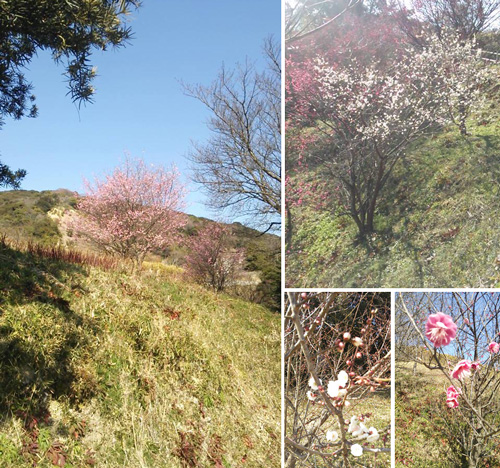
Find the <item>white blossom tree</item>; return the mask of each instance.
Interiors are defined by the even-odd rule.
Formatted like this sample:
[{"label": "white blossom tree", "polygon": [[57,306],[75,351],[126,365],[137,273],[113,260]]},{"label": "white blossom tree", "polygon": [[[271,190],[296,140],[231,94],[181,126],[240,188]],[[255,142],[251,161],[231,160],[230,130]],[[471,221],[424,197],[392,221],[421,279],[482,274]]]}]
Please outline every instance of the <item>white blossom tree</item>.
[{"label": "white blossom tree", "polygon": [[302,91],[310,104],[304,119],[314,120],[316,132],[321,135],[310,150],[311,157],[323,165],[326,174],[335,181],[341,213],[350,215],[357,225],[360,237],[364,237],[375,230],[374,221],[378,201],[395,165],[400,161],[409,145],[424,134],[444,124],[453,122],[458,125],[462,134],[466,134],[466,121],[475,105],[480,102],[493,72],[481,60],[472,43],[465,43],[451,34],[440,39],[432,38],[428,46],[421,50],[412,47],[401,60],[388,67],[380,67],[376,64],[368,66],[353,60],[346,66],[322,57],[316,57],[314,71],[314,84]]}]

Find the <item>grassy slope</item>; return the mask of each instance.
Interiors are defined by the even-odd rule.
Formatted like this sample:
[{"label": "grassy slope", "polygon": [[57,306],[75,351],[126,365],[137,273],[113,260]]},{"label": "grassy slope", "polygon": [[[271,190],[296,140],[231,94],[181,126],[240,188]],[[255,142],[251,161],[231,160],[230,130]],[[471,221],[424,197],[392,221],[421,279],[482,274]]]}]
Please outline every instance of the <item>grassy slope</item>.
[{"label": "grassy slope", "polygon": [[[384,199],[380,201],[376,223],[377,233],[363,245],[356,243],[356,226],[346,217],[338,218],[327,212],[317,212],[310,208],[296,210],[296,232],[293,249],[287,259],[287,283],[292,287],[461,287],[498,286],[500,281],[496,259],[500,252],[500,239],[498,235],[500,162],[500,116],[497,102],[492,102],[490,107],[477,119],[481,124],[470,124],[471,137],[461,138],[456,128],[451,128],[434,137],[424,140],[413,146],[405,158],[396,168],[386,188]],[[317,173],[307,174],[312,181],[317,177]]]},{"label": "grassy slope", "polygon": [[0,251],[0,456],[3,467],[30,466],[35,459],[41,467],[64,461],[66,466],[133,467],[232,466],[279,466],[280,402],[280,318],[264,308],[222,295],[216,295],[176,279],[149,273],[133,277],[124,272],[77,266],[54,260],[38,258],[3,245]]},{"label": "grassy slope", "polygon": [[[446,389],[449,385],[449,381],[437,370],[429,370],[418,363],[416,375],[412,373],[413,364],[398,362],[396,368],[395,440],[395,452],[396,468],[407,466],[418,468],[426,468],[431,466],[435,468],[454,468],[455,464],[448,459],[450,452],[459,449],[444,435],[445,423],[439,414],[446,412],[453,414],[453,410],[445,407]],[[490,468],[496,468],[500,467],[499,455],[500,451],[500,446],[484,464]]]}]

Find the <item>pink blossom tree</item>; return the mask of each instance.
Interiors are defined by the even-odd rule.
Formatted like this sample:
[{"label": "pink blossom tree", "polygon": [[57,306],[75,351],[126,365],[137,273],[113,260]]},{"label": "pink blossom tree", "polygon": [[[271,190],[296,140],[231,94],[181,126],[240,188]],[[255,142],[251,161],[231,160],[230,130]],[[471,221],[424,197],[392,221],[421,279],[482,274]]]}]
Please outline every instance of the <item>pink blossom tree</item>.
[{"label": "pink blossom tree", "polygon": [[488,460],[498,459],[498,445],[500,441],[500,427],[498,416],[500,409],[499,391],[500,387],[500,344],[500,293],[476,292],[465,293],[400,293],[396,301],[396,321],[400,324],[406,323],[413,329],[413,334],[401,333],[398,325],[396,333],[397,349],[415,347],[425,350],[412,356],[408,353],[396,354],[397,361],[413,360],[446,380],[441,395],[442,411],[434,416],[445,422],[442,426],[448,439],[458,446],[459,450],[447,452],[455,466],[474,468],[488,465]]},{"label": "pink blossom tree", "polygon": [[143,160],[127,158],[124,163],[104,178],[96,178],[93,184],[85,180],[87,193],[77,203],[77,213],[70,226],[73,230],[76,236],[87,240],[105,252],[118,255],[126,259],[132,259],[135,267],[140,266],[146,255],[152,251],[165,249],[180,239],[179,229],[185,225],[187,218],[181,211],[184,207],[185,186],[180,180],[176,168],[167,169],[161,166],[148,166]]},{"label": "pink blossom tree", "polygon": [[186,241],[189,249],[189,253],[186,258],[186,269],[190,277],[200,284],[205,285],[218,292],[223,291],[234,278],[238,270],[242,266],[244,259],[244,249],[234,247],[231,237],[231,231],[229,227],[220,223],[213,222],[209,222],[198,231],[197,235],[191,238]]},{"label": "pink blossom tree", "polygon": [[[285,377],[285,467],[290,468],[297,466],[326,467],[349,466],[375,466],[382,453],[388,453],[390,444],[390,351],[390,295],[386,293],[306,293],[288,292],[285,302],[284,343]],[[374,393],[388,399],[385,408],[372,411],[369,402]]]}]

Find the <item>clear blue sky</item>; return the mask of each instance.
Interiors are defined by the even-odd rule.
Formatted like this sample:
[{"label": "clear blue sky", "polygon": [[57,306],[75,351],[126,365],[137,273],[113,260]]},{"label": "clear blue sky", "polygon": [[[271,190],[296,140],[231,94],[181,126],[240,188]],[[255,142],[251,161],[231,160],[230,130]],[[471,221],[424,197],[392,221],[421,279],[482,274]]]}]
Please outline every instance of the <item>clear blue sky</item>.
[{"label": "clear blue sky", "polygon": [[[0,132],[0,160],[14,169],[23,168],[29,172],[21,187],[27,190],[44,190],[62,188],[83,192],[82,178],[92,179],[94,175],[109,171],[123,160],[125,152],[144,158],[149,163],[169,165],[175,163],[183,175],[187,176],[187,162],[185,158],[190,149],[191,141],[205,141],[209,134],[205,124],[208,114],[199,102],[184,95],[179,82],[209,84],[215,79],[222,63],[229,67],[248,58],[262,62],[262,40],[271,33],[280,38],[281,0],[144,0],[142,8],[133,12],[130,23],[135,37],[126,47],[104,52],[95,51],[92,63],[98,67],[98,76],[94,83],[96,89],[95,102],[77,109],[68,95],[62,67],[55,66],[48,53],[42,52],[29,66],[25,76],[33,83],[40,117],[15,121],[8,118]],[[201,216],[214,217],[202,204],[203,196],[198,187],[191,184],[187,212]]]}]

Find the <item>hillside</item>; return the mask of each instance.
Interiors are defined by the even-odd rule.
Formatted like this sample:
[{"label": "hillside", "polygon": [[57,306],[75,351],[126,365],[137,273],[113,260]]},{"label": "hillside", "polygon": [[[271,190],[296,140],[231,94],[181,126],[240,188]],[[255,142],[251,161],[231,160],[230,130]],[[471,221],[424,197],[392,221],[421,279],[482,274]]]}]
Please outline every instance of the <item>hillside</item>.
[{"label": "hillside", "polygon": [[[64,226],[67,214],[77,206],[78,193],[63,189],[52,191],[37,191],[15,190],[0,192],[0,234],[6,234],[10,239],[30,240],[47,245],[75,245],[75,239],[67,236]],[[245,269],[249,272],[249,278],[259,283],[255,285],[256,291],[250,295],[274,310],[279,310],[281,281],[280,264],[280,237],[270,234],[263,234],[237,222],[230,225],[235,247],[244,247],[246,251]],[[148,259],[182,266],[188,249],[177,246],[163,252],[159,252]],[[205,223],[213,222],[207,219],[189,215],[184,231],[186,236],[193,236]],[[75,246],[83,250],[89,250],[93,247],[87,244]]]},{"label": "hillside", "polygon": [[280,317],[265,308],[221,294],[217,295],[177,278],[175,268],[140,273],[133,277],[120,268],[110,269],[66,262],[63,251],[38,249],[38,254],[4,241],[0,246],[0,445],[2,467],[49,466],[150,467],[186,467],[197,466],[240,467],[280,466]]},{"label": "hillside", "polygon": [[[334,208],[330,210],[300,207],[294,209],[295,230],[292,247],[287,253],[287,284],[297,287],[498,287],[500,283],[499,263],[500,239],[498,235],[500,162],[500,100],[498,94],[493,96],[487,108],[469,121],[469,135],[463,138],[456,127],[449,127],[432,136],[423,138],[411,147],[404,159],[397,164],[381,198],[375,221],[376,233],[364,241],[358,240],[355,223],[348,216],[338,216]],[[314,167],[307,173],[297,173],[293,177],[317,185],[322,179],[323,167]]]}]

